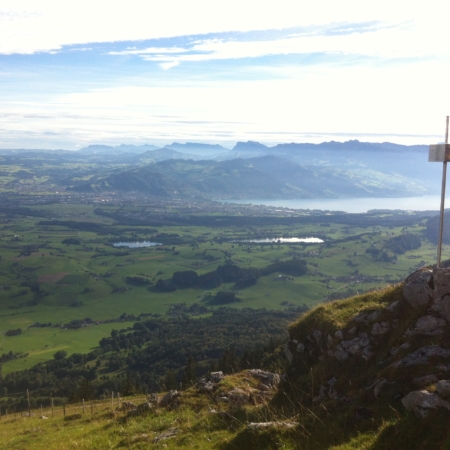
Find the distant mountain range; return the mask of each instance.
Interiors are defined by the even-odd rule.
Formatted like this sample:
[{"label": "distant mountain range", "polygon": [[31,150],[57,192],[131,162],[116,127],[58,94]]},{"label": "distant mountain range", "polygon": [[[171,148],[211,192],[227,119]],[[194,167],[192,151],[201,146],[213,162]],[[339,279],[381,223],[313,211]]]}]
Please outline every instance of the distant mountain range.
[{"label": "distant mountain range", "polygon": [[[61,188],[82,192],[135,191],[163,197],[176,197],[206,199],[227,199],[335,198],[344,197],[396,197],[435,194],[440,190],[441,169],[439,164],[427,163],[428,146],[422,145],[407,146],[390,143],[368,143],[353,140],[345,142],[325,142],[320,144],[296,143],[281,144],[270,147],[258,142],[238,142],[231,150],[217,144],[191,143],[173,143],[160,148],[153,145],[91,145],[78,151],[4,150],[0,152],[11,164],[25,157],[30,164],[41,164],[46,159],[56,170],[48,173]],[[71,174],[70,162],[78,162],[76,173]],[[83,168],[82,162],[90,163],[90,167]],[[65,169],[56,169],[59,163]]]},{"label": "distant mountain range", "polygon": [[349,197],[397,197],[429,194],[433,186],[418,178],[412,179],[397,171],[388,173],[358,164],[354,160],[347,168],[336,165],[323,164],[303,166],[290,159],[269,155],[250,158],[239,158],[222,161],[183,159],[173,159],[157,162],[106,176],[94,177],[84,184],[78,185],[75,189],[79,191],[137,191],[153,195],[168,197],[175,196],[189,198],[230,199],[328,198]]}]

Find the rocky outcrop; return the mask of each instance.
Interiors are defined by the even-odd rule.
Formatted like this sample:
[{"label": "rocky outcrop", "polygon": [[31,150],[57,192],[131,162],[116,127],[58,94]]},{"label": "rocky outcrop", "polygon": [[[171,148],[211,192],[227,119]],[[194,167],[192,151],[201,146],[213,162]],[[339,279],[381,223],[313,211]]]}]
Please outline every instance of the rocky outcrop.
[{"label": "rocky outcrop", "polygon": [[247,374],[253,377],[258,379],[262,384],[263,385],[269,388],[274,388],[278,386],[280,382],[280,378],[279,374],[265,371],[258,369],[252,369],[247,371]]},{"label": "rocky outcrop", "polygon": [[431,393],[425,390],[419,391],[413,391],[408,394],[402,399],[402,403],[406,410],[413,413],[416,417],[423,418],[427,416],[431,410],[439,408],[444,408],[450,411],[450,403],[442,398],[436,393]]},{"label": "rocky outcrop", "polygon": [[252,430],[256,430],[270,428],[276,427],[283,428],[288,428],[286,429],[294,428],[300,424],[296,422],[283,422],[273,421],[271,422],[265,422],[255,423],[251,422],[251,423],[247,425],[247,429]]},{"label": "rocky outcrop", "polygon": [[430,305],[430,311],[435,313],[450,323],[450,268],[436,268],[431,270],[413,272],[406,280],[403,289],[403,295],[410,305],[414,308],[426,305]]},{"label": "rocky outcrop", "polygon": [[174,407],[179,406],[180,400],[179,402],[179,397],[181,397],[181,393],[176,390],[170,390],[167,394],[166,393],[160,401],[159,404],[160,407]]},{"label": "rocky outcrop", "polygon": [[[301,370],[302,365],[311,367],[324,363],[320,370],[322,378],[316,385],[313,398],[314,403],[341,400],[355,401],[353,387],[346,387],[347,382],[339,377],[340,367],[352,366],[361,367],[360,359],[376,365],[377,380],[367,381],[365,389],[372,393],[374,400],[402,398],[400,393],[415,389],[401,399],[404,407],[419,417],[425,417],[429,411],[438,408],[450,409],[450,382],[442,379],[450,376],[450,347],[448,343],[450,320],[450,267],[430,270],[419,270],[407,277],[403,285],[392,289],[386,298],[391,302],[385,306],[364,309],[364,303],[374,304],[370,297],[362,298],[359,306],[362,310],[342,323],[342,314],[338,311],[355,308],[356,302],[349,298],[348,307],[344,304],[341,309],[337,304],[318,310],[317,316],[299,322],[292,330],[293,338],[286,344],[286,354],[290,356],[292,371]],[[314,327],[305,332],[305,326],[313,323]],[[336,323],[340,323],[340,329],[332,329]],[[324,320],[324,328],[320,327],[321,320]],[[339,366],[331,360],[338,360]],[[339,383],[335,382],[335,377],[339,378]]]},{"label": "rocky outcrop", "polygon": [[408,330],[405,334],[408,337],[415,335],[435,335],[442,334],[444,330],[443,329],[447,323],[445,319],[433,316],[434,315],[427,315],[419,318],[416,323],[413,329]]},{"label": "rocky outcrop", "polygon": [[417,365],[428,365],[430,361],[430,358],[436,359],[437,358],[450,358],[450,349],[445,349],[437,345],[433,345],[420,348],[410,354],[399,360],[389,366],[393,368],[405,367],[405,368]]},{"label": "rocky outcrop", "polygon": [[428,304],[431,298],[433,282],[432,284],[433,274],[431,270],[424,271],[419,271],[415,272],[406,278],[403,290],[403,295],[409,304],[414,308]]},{"label": "rocky outcrop", "polygon": [[153,443],[155,443],[155,444],[160,442],[177,436],[181,431],[180,429],[176,428],[170,428],[165,431],[153,439]]}]

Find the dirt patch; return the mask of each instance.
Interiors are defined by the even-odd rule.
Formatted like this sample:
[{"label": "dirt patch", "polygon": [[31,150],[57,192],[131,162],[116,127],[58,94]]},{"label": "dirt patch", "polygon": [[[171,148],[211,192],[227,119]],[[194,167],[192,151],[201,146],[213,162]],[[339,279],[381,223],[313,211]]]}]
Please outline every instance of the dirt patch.
[{"label": "dirt patch", "polygon": [[66,272],[59,272],[61,273],[48,274],[40,275],[38,278],[38,282],[55,282],[60,280],[65,277],[68,273]]}]

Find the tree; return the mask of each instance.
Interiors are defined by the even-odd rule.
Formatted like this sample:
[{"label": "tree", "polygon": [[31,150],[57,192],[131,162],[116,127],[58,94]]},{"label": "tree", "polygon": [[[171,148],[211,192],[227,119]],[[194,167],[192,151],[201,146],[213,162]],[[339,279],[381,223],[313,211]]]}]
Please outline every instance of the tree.
[{"label": "tree", "polygon": [[165,389],[168,390],[175,390],[177,387],[177,380],[174,371],[171,369],[169,369],[164,378],[163,383]]},{"label": "tree", "polygon": [[196,379],[196,375],[197,367],[195,360],[193,356],[189,356],[187,364],[184,369],[183,372],[183,376],[182,381],[183,385],[185,388],[189,387],[193,385]]},{"label": "tree", "polygon": [[90,384],[89,380],[85,378],[83,378],[76,393],[73,395],[75,401],[88,400],[93,399],[95,395],[95,394],[94,390]]},{"label": "tree", "polygon": [[67,352],[64,350],[60,350],[56,352],[55,351],[54,356],[53,354],[55,360],[61,360],[67,357]]}]

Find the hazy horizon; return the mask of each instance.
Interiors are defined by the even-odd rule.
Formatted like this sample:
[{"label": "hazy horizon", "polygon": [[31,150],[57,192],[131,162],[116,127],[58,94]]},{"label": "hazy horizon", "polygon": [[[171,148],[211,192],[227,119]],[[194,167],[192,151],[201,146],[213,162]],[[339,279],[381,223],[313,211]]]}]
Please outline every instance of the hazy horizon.
[{"label": "hazy horizon", "polygon": [[17,0],[4,0],[0,6],[0,148],[76,149],[92,144],[112,145],[146,143],[160,145],[175,141],[208,142],[229,145],[234,142],[252,140],[271,145],[282,142],[312,142],[358,140],[369,142],[387,141],[406,145],[435,143],[443,139],[446,113],[450,110],[446,76],[450,60],[450,51],[446,43],[446,19],[440,1],[403,5],[385,1],[370,4],[347,0],[338,3],[327,0],[314,3],[288,0],[277,2],[218,2],[169,0],[163,3],[130,0],[126,6],[70,0],[66,2]]}]

